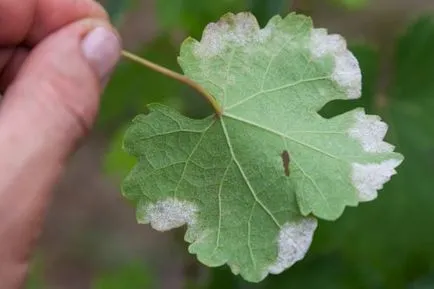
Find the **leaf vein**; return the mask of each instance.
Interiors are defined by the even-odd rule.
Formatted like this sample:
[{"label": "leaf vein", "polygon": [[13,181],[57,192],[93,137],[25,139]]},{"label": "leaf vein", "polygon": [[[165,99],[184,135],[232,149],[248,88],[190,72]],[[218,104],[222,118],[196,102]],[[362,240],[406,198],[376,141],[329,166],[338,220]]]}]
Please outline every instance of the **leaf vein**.
[{"label": "leaf vein", "polygon": [[189,155],[186,160],[185,163],[184,167],[179,180],[176,187],[175,188],[173,196],[175,199],[178,190],[181,183],[184,178],[186,170],[191,159],[193,155],[196,151],[203,139],[206,134],[206,133],[211,126],[214,125],[215,121],[213,121],[203,132],[201,135],[201,136]]},{"label": "leaf vein", "polygon": [[270,132],[299,144],[318,152],[319,152],[332,158],[339,160],[341,160],[339,157],[335,156],[324,151],[316,147],[309,144],[303,142],[294,138],[277,131],[257,124],[245,119],[226,113],[225,112],[224,116],[243,122],[257,128]]},{"label": "leaf vein", "polygon": [[[323,200],[324,200],[327,207],[331,212],[332,210],[330,204],[328,200],[325,196],[321,189],[315,181],[310,175],[306,173],[302,167],[296,160],[293,155],[292,159],[295,164],[300,170],[306,178],[310,180],[310,181],[314,186],[319,193]],[[304,196],[304,191],[302,193]],[[302,183],[304,184],[304,182]],[[304,185],[302,186],[304,187]]]},{"label": "leaf vein", "polygon": [[228,165],[223,175],[219,186],[218,197],[219,218],[218,225],[217,235],[216,239],[216,243],[215,247],[211,256],[214,256],[219,246],[221,229],[222,213],[222,204],[221,195],[224,181],[231,165],[232,165],[232,160],[231,160]]},{"label": "leaf vein", "polygon": [[295,82],[283,85],[276,88],[274,88],[266,90],[262,90],[252,95],[247,97],[236,103],[226,108],[226,110],[229,110],[239,106],[252,99],[262,94],[264,94],[278,91],[296,86],[301,84],[306,83],[312,82],[320,80],[330,79],[330,76],[325,76],[321,77],[318,77],[306,79],[299,80]]},{"label": "leaf vein", "polygon": [[252,207],[248,221],[248,225],[247,244],[249,250],[249,254],[252,261],[253,266],[256,270],[256,262],[254,258],[254,255],[253,250],[251,244],[251,223],[255,206],[256,206],[256,202],[254,202]]},{"label": "leaf vein", "polygon": [[273,62],[282,52],[285,49],[286,45],[296,37],[297,37],[301,29],[304,25],[306,22],[306,20],[305,20],[297,27],[297,31],[294,36],[290,37],[287,38],[289,39],[286,39],[279,50],[271,57],[269,61],[265,72],[261,83],[261,91],[265,90],[264,89],[265,82],[267,78],[269,71]]}]

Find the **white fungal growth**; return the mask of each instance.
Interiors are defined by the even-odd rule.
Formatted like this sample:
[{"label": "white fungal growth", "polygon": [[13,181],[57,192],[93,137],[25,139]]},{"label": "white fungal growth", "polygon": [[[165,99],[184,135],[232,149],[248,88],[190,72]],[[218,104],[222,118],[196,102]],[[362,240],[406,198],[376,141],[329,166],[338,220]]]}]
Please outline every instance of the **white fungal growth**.
[{"label": "white fungal growth", "polygon": [[159,201],[156,203],[148,205],[145,210],[145,218],[141,223],[150,223],[153,228],[159,231],[166,231],[183,226],[185,224],[191,225],[195,223],[197,210],[196,206],[192,203],[187,201],[174,199],[175,198],[170,198],[163,201]]},{"label": "white fungal growth", "polygon": [[394,150],[394,146],[383,141],[388,129],[388,125],[386,123],[382,122],[380,117],[372,115],[366,115],[364,111],[357,111],[353,114],[356,120],[354,125],[349,129],[349,135],[360,142],[363,148],[366,152],[375,153],[380,153],[391,152]]},{"label": "white fungal growth", "polygon": [[262,29],[259,30],[258,33],[257,37],[255,37],[255,40],[260,43],[263,43],[268,40],[271,36],[272,32],[276,30],[276,26],[272,23],[268,23],[267,26]]},{"label": "white fungal growth", "polygon": [[335,64],[331,77],[346,93],[349,99],[355,99],[360,98],[362,86],[362,77],[358,62],[352,53],[347,48],[346,40],[341,35],[328,35],[326,29],[313,29],[310,38],[309,49],[314,57],[318,58],[329,55],[333,56]]},{"label": "white fungal growth", "polygon": [[317,227],[317,219],[308,217],[310,218],[304,218],[296,222],[287,223],[280,229],[278,240],[278,257],[274,264],[268,267],[268,271],[273,274],[279,274],[288,268],[298,261],[303,259],[311,244],[313,236],[313,234]]},{"label": "white fungal growth", "polygon": [[362,164],[354,163],[352,166],[352,182],[358,191],[358,197],[361,202],[365,202],[373,200],[377,197],[377,190],[382,189],[384,184],[389,181],[392,176],[396,174],[395,168],[401,163],[401,160],[395,159],[391,159],[382,162],[378,164]]},{"label": "white fungal growth", "polygon": [[194,52],[198,57],[209,58],[217,55],[223,51],[229,46],[236,47],[240,47],[252,43],[264,43],[271,35],[272,31],[271,27],[267,27],[261,30],[255,17],[249,13],[241,13],[234,15],[236,14],[228,14],[218,22],[208,24],[204,31],[201,42],[198,42],[194,48]]}]

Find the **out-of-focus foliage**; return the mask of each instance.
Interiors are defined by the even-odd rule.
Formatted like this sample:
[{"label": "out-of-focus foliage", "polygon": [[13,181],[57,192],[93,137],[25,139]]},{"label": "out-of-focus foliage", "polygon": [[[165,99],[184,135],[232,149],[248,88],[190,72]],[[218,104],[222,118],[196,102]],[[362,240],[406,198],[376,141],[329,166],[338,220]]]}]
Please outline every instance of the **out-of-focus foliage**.
[{"label": "out-of-focus foliage", "polygon": [[187,34],[196,37],[200,36],[204,26],[208,24],[209,22],[218,20],[221,16],[229,11],[236,12],[245,8],[245,0],[229,0],[209,1],[187,0],[156,0],[156,11],[160,26],[164,29],[174,29],[183,31]]},{"label": "out-of-focus foliage", "polygon": [[45,289],[46,285],[44,275],[45,272],[43,256],[40,252],[34,256],[34,257],[29,269],[29,274],[26,282],[25,289]]},{"label": "out-of-focus foliage", "polygon": [[427,276],[419,279],[415,281],[409,286],[408,285],[407,289],[430,289],[434,288],[434,273],[433,275]]},{"label": "out-of-focus foliage", "polygon": [[124,178],[134,166],[136,162],[135,158],[128,155],[123,149],[123,141],[126,129],[122,128],[113,136],[108,148],[108,151],[105,157],[104,164],[104,172],[111,176],[115,176],[120,178]]},{"label": "out-of-focus foliage", "polygon": [[119,289],[123,288],[128,289],[151,289],[156,288],[153,280],[152,275],[149,271],[149,269],[140,262],[134,262],[108,271],[103,273],[95,279],[91,288],[94,289]]},{"label": "out-of-focus foliage", "polygon": [[434,51],[434,21],[424,18],[409,28],[408,32],[399,40],[396,50],[395,65],[395,76],[387,95],[375,95],[376,108],[391,125],[390,139],[397,144],[398,150],[407,156],[408,162],[403,165],[394,181],[386,186],[379,199],[370,206],[364,206],[348,214],[346,223],[353,228],[346,234],[339,233],[340,237],[349,241],[343,246],[344,254],[355,264],[376,270],[382,281],[382,286],[389,288],[403,288],[408,281],[434,269],[434,236],[432,222],[433,218],[431,209],[434,199],[432,184],[432,175],[434,167],[434,117],[432,113],[434,106],[434,83],[427,81],[427,75],[434,75],[434,55],[430,52]]},{"label": "out-of-focus foliage", "polygon": [[370,1],[371,0],[331,0],[338,4],[348,9],[353,10],[364,8]]},{"label": "out-of-focus foliage", "polygon": [[135,7],[139,1],[140,0],[100,0],[109,14],[111,19],[115,24],[119,23],[122,19],[125,11],[126,11]]},{"label": "out-of-focus foliage", "polygon": [[395,60],[395,80],[391,88],[391,93],[394,98],[401,98],[409,100],[416,98],[427,98],[434,97],[434,45],[434,16],[424,16],[418,20],[415,24],[408,28],[408,32],[401,38],[398,44]]},{"label": "out-of-focus foliage", "polygon": [[249,4],[248,7],[251,12],[255,15],[261,27],[265,26],[271,17],[278,14],[282,13],[282,11],[288,11],[290,6],[293,1],[283,0],[273,0],[269,1],[263,0],[249,0]]},{"label": "out-of-focus foliage", "polygon": [[229,11],[235,13],[243,10],[250,10],[256,17],[261,25],[265,25],[271,17],[284,11],[288,11],[292,1],[288,0],[231,0],[209,1],[187,0],[156,0],[156,11],[160,26],[164,29],[171,29],[182,30],[187,34],[196,38],[200,37],[204,27],[210,22],[218,20],[221,16]]}]

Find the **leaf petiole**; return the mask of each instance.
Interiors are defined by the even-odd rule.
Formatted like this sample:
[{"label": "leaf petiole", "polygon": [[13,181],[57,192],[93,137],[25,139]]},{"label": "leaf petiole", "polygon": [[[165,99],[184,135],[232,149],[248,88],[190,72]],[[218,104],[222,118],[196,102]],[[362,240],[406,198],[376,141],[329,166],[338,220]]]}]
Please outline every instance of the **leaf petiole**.
[{"label": "leaf petiole", "polygon": [[213,96],[208,93],[197,83],[185,76],[176,72],[161,66],[148,60],[138,56],[130,52],[123,50],[122,55],[126,58],[142,65],[148,68],[164,75],[171,78],[183,83],[189,86],[195,90],[205,98],[212,106],[216,114],[219,118],[222,114],[222,109]]}]

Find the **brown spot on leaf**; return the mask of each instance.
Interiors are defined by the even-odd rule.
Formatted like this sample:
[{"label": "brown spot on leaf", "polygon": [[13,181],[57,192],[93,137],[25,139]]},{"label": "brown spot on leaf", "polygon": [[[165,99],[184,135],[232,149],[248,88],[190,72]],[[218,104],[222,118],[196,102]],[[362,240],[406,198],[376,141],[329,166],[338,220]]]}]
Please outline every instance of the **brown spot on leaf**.
[{"label": "brown spot on leaf", "polygon": [[281,155],[281,156],[283,163],[283,164],[285,175],[289,177],[290,173],[289,166],[290,160],[290,156],[287,150],[284,150]]}]

